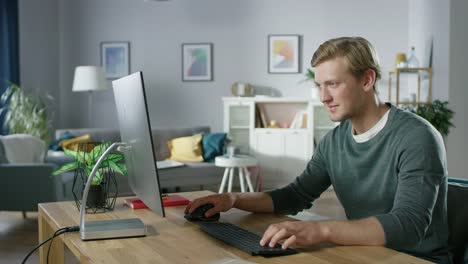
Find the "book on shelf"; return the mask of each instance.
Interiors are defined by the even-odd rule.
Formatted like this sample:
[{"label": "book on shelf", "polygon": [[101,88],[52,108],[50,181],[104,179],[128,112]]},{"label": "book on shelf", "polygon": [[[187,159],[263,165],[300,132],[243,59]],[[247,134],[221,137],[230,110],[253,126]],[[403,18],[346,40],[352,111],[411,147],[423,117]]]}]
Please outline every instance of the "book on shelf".
[{"label": "book on shelf", "polygon": [[305,111],[298,111],[295,115],[291,122],[290,127],[292,129],[308,128],[307,127],[307,112]]},{"label": "book on shelf", "polygon": [[261,106],[257,104],[255,107],[256,107],[256,112],[259,114],[256,114],[256,116],[260,121],[259,126],[261,128],[266,128],[268,125],[267,118],[265,113]]}]

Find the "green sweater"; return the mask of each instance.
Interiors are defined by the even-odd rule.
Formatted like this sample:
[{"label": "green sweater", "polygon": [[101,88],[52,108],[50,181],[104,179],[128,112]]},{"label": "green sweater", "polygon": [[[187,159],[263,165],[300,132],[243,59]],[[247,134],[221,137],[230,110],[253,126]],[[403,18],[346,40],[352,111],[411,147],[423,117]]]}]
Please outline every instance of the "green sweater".
[{"label": "green sweater", "polygon": [[348,120],[344,121],[321,140],[303,173],[286,187],[269,192],[273,200],[275,213],[294,214],[312,206],[312,202],[319,197],[322,192],[332,185],[340,202],[343,206],[348,219],[359,219],[375,216],[383,227],[387,247],[441,263],[450,263],[448,256],[448,228],[446,210],[447,177],[446,156],[442,137],[427,121],[413,114],[391,106],[387,123],[380,132],[368,141],[361,143],[356,143],[352,136],[352,123]]}]

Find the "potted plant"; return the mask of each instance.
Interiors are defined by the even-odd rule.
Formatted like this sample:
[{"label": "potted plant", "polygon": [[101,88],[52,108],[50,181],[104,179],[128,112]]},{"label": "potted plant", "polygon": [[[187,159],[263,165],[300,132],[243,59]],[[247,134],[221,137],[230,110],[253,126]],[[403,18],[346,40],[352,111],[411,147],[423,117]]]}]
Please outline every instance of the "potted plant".
[{"label": "potted plant", "polygon": [[[94,176],[88,195],[87,204],[87,209],[91,209],[94,213],[97,209],[112,210],[115,202],[117,191],[113,197],[109,195],[110,191],[110,185],[115,183],[115,189],[117,189],[115,178],[113,174],[115,172],[119,173],[123,175],[127,175],[127,170],[125,164],[120,162],[124,159],[124,155],[120,153],[109,153],[99,167]],[[68,156],[74,158],[74,161],[60,167],[53,172],[54,176],[71,171],[75,171],[75,175],[73,185],[73,193],[79,209],[80,199],[75,192],[75,187],[79,188],[80,197],[82,197],[82,193],[87,180],[94,166],[105,151],[112,143],[107,142],[102,144],[96,143],[90,143],[86,142],[79,145],[78,151],[64,149],[64,153]]]},{"label": "potted plant", "polygon": [[441,134],[445,138],[449,133],[451,127],[455,127],[452,122],[452,120],[454,113],[448,106],[448,102],[446,101],[443,102],[439,100],[435,100],[435,101],[429,104],[421,104],[415,107],[407,107],[407,111],[408,110],[422,117],[431,123]]},{"label": "potted plant", "polygon": [[[1,102],[3,106],[0,110],[0,114],[6,112],[4,125],[11,135],[20,133],[29,134],[40,138],[48,145],[50,141],[49,133],[51,124],[46,107],[42,99],[38,96],[32,96],[28,94],[16,84],[11,83],[0,98]],[[48,99],[53,99],[50,95],[46,95]]]}]

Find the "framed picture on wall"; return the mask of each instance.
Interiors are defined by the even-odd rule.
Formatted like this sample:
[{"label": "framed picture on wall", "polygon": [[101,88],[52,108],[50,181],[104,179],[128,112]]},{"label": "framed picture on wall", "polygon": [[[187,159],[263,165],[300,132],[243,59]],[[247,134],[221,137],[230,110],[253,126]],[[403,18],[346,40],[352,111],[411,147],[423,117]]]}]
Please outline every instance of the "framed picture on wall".
[{"label": "framed picture on wall", "polygon": [[268,73],[300,73],[300,35],[268,35]]},{"label": "framed picture on wall", "polygon": [[209,43],[182,43],[182,81],[213,81],[213,44]]},{"label": "framed picture on wall", "polygon": [[101,42],[101,65],[104,69],[105,75],[107,79],[114,79],[129,75],[130,71],[130,57],[129,50],[130,42]]}]

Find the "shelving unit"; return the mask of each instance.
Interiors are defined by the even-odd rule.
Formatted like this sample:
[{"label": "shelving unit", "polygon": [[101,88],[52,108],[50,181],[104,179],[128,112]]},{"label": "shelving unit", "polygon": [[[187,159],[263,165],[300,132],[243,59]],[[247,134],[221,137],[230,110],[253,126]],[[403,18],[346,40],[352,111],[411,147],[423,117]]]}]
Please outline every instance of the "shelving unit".
[{"label": "shelving unit", "polygon": [[[396,68],[395,71],[389,71],[388,97],[388,101],[393,103],[396,105],[414,105],[430,103],[432,100],[432,68]],[[401,100],[401,78],[403,75],[416,76],[417,80],[416,88],[416,92],[414,100],[410,100],[404,101]],[[426,100],[422,100],[422,88],[421,90],[423,75],[427,75],[428,83],[428,87]],[[395,92],[395,100],[392,102],[393,96],[392,96]],[[395,78],[395,86],[393,83],[393,78]]]},{"label": "shelving unit", "polygon": [[[264,185],[265,189],[280,187],[290,182],[302,172],[312,155],[315,145],[329,130],[334,128],[335,124],[329,120],[327,111],[320,102],[307,100],[301,98],[273,97],[260,98],[252,97],[227,97],[223,99],[224,111],[224,131],[228,133],[232,140],[231,144],[237,146],[241,153],[248,154],[256,157],[264,172]],[[291,128],[291,124],[299,112],[300,119],[297,124]],[[274,128],[268,127],[273,119],[278,126]]]}]

